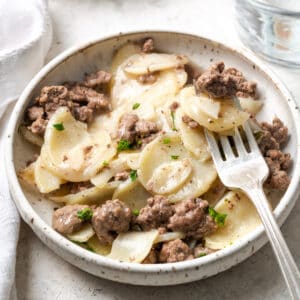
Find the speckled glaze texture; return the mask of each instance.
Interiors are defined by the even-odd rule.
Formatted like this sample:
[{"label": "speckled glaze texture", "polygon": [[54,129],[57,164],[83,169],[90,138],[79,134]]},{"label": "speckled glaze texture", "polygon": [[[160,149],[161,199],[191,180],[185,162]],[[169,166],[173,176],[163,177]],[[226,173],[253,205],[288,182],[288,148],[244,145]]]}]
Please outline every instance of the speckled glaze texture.
[{"label": "speckled glaze texture", "polygon": [[158,50],[188,55],[192,61],[204,69],[214,62],[223,60],[227,66],[234,66],[243,72],[248,79],[257,82],[260,99],[264,100],[264,106],[257,118],[270,121],[276,114],[286,123],[291,133],[291,138],[285,150],[292,154],[293,164],[291,172],[292,181],[284,195],[275,194],[270,195],[270,200],[275,210],[275,214],[280,224],[284,222],[291,210],[298,196],[299,175],[300,171],[299,146],[300,137],[299,120],[299,110],[288,90],[262,63],[251,54],[234,50],[223,45],[197,36],[173,32],[141,32],[124,34],[94,41],[66,51],[54,59],[41,70],[32,80],[22,94],[12,114],[7,134],[6,149],[6,167],[12,196],[23,219],[43,242],[57,254],[72,264],[94,275],[119,282],[141,285],[173,285],[202,279],[223,271],[239,263],[255,252],[267,242],[262,226],[238,242],[227,248],[207,256],[192,260],[173,264],[144,265],[118,262],[101,256],[86,250],[69,241],[51,228],[51,218],[53,211],[57,204],[45,199],[30,187],[20,185],[16,172],[24,166],[27,159],[39,150],[23,141],[18,132],[19,125],[22,120],[25,108],[44,85],[55,84],[66,81],[81,80],[85,73],[94,71],[101,68],[108,69],[115,49],[129,40],[136,40],[150,36],[154,38]]}]

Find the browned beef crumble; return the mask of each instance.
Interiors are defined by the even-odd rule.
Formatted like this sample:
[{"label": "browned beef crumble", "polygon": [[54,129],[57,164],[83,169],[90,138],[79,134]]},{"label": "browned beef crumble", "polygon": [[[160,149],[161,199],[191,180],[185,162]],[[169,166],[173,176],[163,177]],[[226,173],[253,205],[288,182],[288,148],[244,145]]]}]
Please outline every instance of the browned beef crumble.
[{"label": "browned beef crumble", "polygon": [[75,118],[80,121],[88,123],[91,123],[96,113],[106,111],[110,109],[110,101],[107,95],[103,92],[98,92],[111,80],[111,75],[107,72],[101,70],[97,72],[87,75],[85,81],[81,83],[65,83],[64,85],[48,86],[42,88],[40,95],[36,98],[32,107],[28,108],[26,114],[28,120],[31,124],[27,127],[35,134],[43,135],[45,131],[48,121],[56,110],[62,106],[67,107]]},{"label": "browned beef crumble", "polygon": [[173,231],[180,231],[185,233],[187,237],[192,237],[196,239],[200,239],[205,236],[213,232],[217,229],[217,225],[210,215],[208,215],[208,202],[199,198],[191,198],[182,201],[175,205],[175,214],[169,219],[168,228]]},{"label": "browned beef crumble", "polygon": [[142,50],[142,52],[146,53],[150,53],[154,51],[154,42],[152,38],[148,38],[144,40],[141,50]]},{"label": "browned beef crumble", "polygon": [[124,172],[120,172],[115,175],[114,178],[115,181],[124,181],[128,179],[129,177],[129,172],[127,171],[122,171]]},{"label": "browned beef crumble", "polygon": [[154,139],[158,130],[156,123],[138,118],[138,116],[134,114],[124,114],[121,119],[118,128],[117,132],[118,140],[125,140],[129,142],[132,146],[137,148],[142,147]]},{"label": "browned beef crumble", "polygon": [[148,255],[143,261],[142,263],[145,264],[154,264],[158,262],[157,251],[155,249],[151,249],[150,253]]},{"label": "browned beef crumble", "polygon": [[159,262],[164,263],[170,263],[184,261],[184,260],[193,259],[193,254],[192,256],[191,251],[188,245],[181,240],[179,239],[175,239],[177,240],[170,241],[163,243],[161,250],[159,254]]},{"label": "browned beef crumble", "polygon": [[126,204],[116,199],[114,200],[110,200],[106,201],[103,205],[95,209],[93,215],[92,220],[92,224],[97,236],[102,243],[111,244],[116,236],[117,233],[126,232],[129,230],[132,216],[132,211]]},{"label": "browned beef crumble", "polygon": [[290,178],[287,171],[291,164],[291,157],[289,153],[284,153],[280,150],[283,145],[287,142],[288,138],[288,129],[279,118],[275,117],[271,124],[264,122],[263,121],[260,125],[262,129],[261,135],[258,140],[258,143],[261,151],[269,168],[269,176],[265,184],[268,187],[272,189],[282,190],[282,191],[286,190],[290,182]]},{"label": "browned beef crumble", "polygon": [[192,129],[197,128],[199,128],[199,124],[194,120],[188,116],[187,115],[183,115],[185,116],[182,116],[182,120],[186,125]]},{"label": "browned beef crumble", "polygon": [[175,112],[180,105],[177,101],[174,101],[170,106],[170,110],[173,112]]},{"label": "browned beef crumble", "polygon": [[256,83],[249,81],[247,81],[241,72],[234,68],[229,68],[225,69],[225,66],[223,62],[219,62],[212,65],[209,69],[199,76],[195,82],[195,86],[197,91],[206,93],[216,98],[229,97],[234,95],[244,97],[255,97],[256,93]]},{"label": "browned beef crumble", "polygon": [[162,227],[166,226],[170,218],[174,212],[173,206],[164,196],[156,195],[147,200],[147,205],[141,209],[139,214],[136,219],[136,223],[141,226],[145,230],[149,230],[155,228]]},{"label": "browned beef crumble", "polygon": [[53,215],[52,222],[53,228],[57,231],[63,234],[71,234],[81,229],[84,223],[84,221],[79,218],[78,219],[77,212],[90,207],[87,205],[81,205],[75,204],[77,205],[67,205],[63,207],[56,210]]}]

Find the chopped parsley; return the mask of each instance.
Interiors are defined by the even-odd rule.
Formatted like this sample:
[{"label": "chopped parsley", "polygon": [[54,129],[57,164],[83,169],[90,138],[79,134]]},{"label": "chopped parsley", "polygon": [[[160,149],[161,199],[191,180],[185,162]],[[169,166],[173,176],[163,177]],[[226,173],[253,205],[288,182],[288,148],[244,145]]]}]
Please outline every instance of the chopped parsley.
[{"label": "chopped parsley", "polygon": [[132,212],[133,215],[138,216],[139,214],[139,210],[138,209],[134,209]]},{"label": "chopped parsley", "polygon": [[91,220],[93,215],[93,211],[89,208],[84,208],[84,209],[77,211],[77,217],[83,221],[89,221]]},{"label": "chopped parsley", "polygon": [[174,111],[171,111],[172,125],[172,129],[173,131],[177,131],[177,129],[175,125],[175,120]]},{"label": "chopped parsley", "polygon": [[171,155],[171,159],[176,160],[180,157],[177,155]]},{"label": "chopped parsley", "polygon": [[61,131],[65,130],[64,129],[64,127],[63,123],[55,123],[57,124],[53,124],[53,126],[56,130]]},{"label": "chopped parsley", "polygon": [[104,160],[102,164],[104,167],[108,167],[109,166],[109,162],[105,161]]},{"label": "chopped parsley", "polygon": [[133,110],[135,110],[140,107],[140,103],[134,103],[132,107]]},{"label": "chopped parsley", "polygon": [[200,252],[202,253],[199,253],[197,257],[202,257],[208,255],[204,252]]},{"label": "chopped parsley", "polygon": [[120,140],[118,143],[117,150],[118,152],[127,150],[131,148],[131,143],[127,140]]},{"label": "chopped parsley", "polygon": [[164,145],[165,144],[169,144],[171,142],[170,138],[166,138],[164,139],[163,140]]},{"label": "chopped parsley", "polygon": [[131,170],[130,173],[129,177],[130,176],[132,182],[136,180],[138,175],[137,174],[137,170]]},{"label": "chopped parsley", "polygon": [[217,224],[219,226],[223,226],[225,222],[225,220],[227,216],[227,214],[217,213],[219,212],[215,211],[212,207],[209,207],[208,210],[209,215],[212,217]]}]

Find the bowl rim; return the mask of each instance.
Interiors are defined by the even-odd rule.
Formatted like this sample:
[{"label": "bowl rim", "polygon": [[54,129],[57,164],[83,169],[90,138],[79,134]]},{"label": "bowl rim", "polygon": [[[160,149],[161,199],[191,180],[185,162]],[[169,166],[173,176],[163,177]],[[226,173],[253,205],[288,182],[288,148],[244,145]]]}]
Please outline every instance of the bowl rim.
[{"label": "bowl rim", "polygon": [[[294,173],[289,187],[273,212],[281,225],[285,220],[293,207],[300,193],[297,188],[300,180],[300,150],[299,146],[300,138],[300,128],[297,122],[300,118],[300,113],[296,102],[287,88],[270,69],[248,50],[243,48],[239,49],[235,49],[223,43],[196,35],[184,32],[165,30],[143,30],[141,31],[131,31],[124,33],[115,34],[93,39],[76,46],[67,49],[55,57],[40,70],[29,83],[20,96],[11,115],[5,136],[5,166],[11,194],[20,214],[25,221],[42,240],[42,233],[40,237],[39,232],[44,232],[48,239],[63,251],[67,252],[71,255],[82,258],[90,262],[110,269],[130,272],[145,273],[169,272],[193,269],[212,263],[237,253],[259,238],[264,238],[264,243],[266,243],[266,236],[262,224],[257,228],[246,236],[229,247],[218,251],[207,256],[187,261],[172,263],[148,265],[118,261],[86,250],[70,241],[57,232],[40,217],[34,210],[25,195],[17,176],[14,164],[14,157],[13,153],[14,145],[14,138],[17,133],[17,125],[24,106],[28,104],[28,98],[38,83],[50,72],[66,60],[91,47],[102,42],[117,39],[121,37],[134,38],[135,35],[151,36],[151,34],[170,34],[175,36],[183,36],[187,38],[199,39],[209,44],[217,45],[223,49],[232,52],[236,55],[257,67],[267,77],[271,80],[279,91],[289,107],[295,123],[295,128],[294,135],[297,140],[296,158],[294,158]],[[252,253],[259,249],[253,249]],[[34,218],[34,222],[30,221]]]}]

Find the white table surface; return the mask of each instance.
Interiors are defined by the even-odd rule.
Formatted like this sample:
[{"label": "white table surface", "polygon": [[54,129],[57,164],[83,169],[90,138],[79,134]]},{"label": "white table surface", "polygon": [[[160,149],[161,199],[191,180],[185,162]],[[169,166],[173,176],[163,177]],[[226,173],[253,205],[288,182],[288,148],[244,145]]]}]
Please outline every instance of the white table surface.
[{"label": "white table surface", "polygon": [[[90,275],[74,267],[61,259],[40,242],[27,225],[22,221],[16,268],[16,283],[19,299],[40,300],[65,299],[69,300],[78,299],[102,299],[106,300],[119,299],[137,300],[159,299],[186,300],[193,299],[288,299],[286,288],[269,245],[264,247],[250,258],[237,266],[216,276],[200,281],[174,287],[140,287],[116,283]],[[233,46],[240,47],[234,28],[233,7],[233,0],[188,0],[70,0],[49,0],[50,13],[53,21],[54,33],[53,44],[46,61],[48,61],[65,49],[88,39],[131,30],[154,29],[169,29],[189,32],[215,39]],[[283,233],[299,266],[300,264],[300,243],[299,239],[300,217],[300,205],[299,200],[295,207],[282,228]],[[280,76],[296,97],[300,100],[300,72],[286,69],[276,66],[269,66]]]}]

